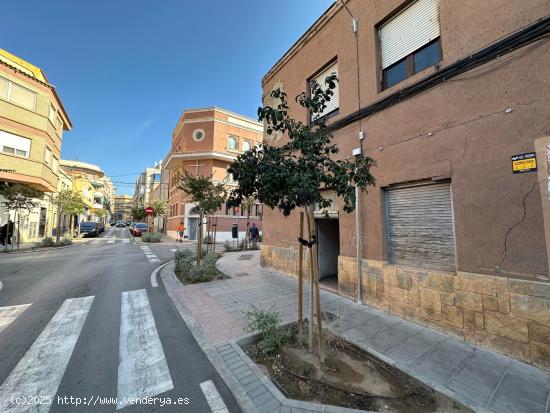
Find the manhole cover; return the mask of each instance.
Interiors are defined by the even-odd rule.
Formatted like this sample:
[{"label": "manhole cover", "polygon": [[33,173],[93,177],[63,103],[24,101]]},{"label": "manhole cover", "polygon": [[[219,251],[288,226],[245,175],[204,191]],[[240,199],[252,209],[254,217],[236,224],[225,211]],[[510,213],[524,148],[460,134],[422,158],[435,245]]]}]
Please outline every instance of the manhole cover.
[{"label": "manhole cover", "polygon": [[253,255],[251,254],[243,254],[237,259],[240,260],[249,260],[253,258]]},{"label": "manhole cover", "polygon": [[250,274],[246,272],[240,272],[242,273],[237,273],[236,276],[241,277],[245,276],[249,276]]}]

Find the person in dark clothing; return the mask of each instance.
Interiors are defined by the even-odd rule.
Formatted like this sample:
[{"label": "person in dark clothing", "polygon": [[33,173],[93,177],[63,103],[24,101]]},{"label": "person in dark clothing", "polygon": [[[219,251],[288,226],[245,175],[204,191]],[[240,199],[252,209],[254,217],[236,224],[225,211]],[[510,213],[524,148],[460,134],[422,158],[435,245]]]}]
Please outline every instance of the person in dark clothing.
[{"label": "person in dark clothing", "polygon": [[258,242],[259,240],[259,231],[255,223],[252,223],[252,226],[249,231],[249,237],[251,241],[255,241]]}]

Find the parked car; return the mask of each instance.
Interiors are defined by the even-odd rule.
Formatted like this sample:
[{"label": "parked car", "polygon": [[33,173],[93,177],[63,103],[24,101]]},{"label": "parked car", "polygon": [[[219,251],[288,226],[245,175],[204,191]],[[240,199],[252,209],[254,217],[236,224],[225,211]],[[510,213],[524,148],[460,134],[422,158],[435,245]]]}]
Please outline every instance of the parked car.
[{"label": "parked car", "polygon": [[79,227],[80,233],[83,236],[90,236],[94,237],[100,234],[98,223],[94,222],[81,222]]},{"label": "parked car", "polygon": [[125,227],[126,225],[124,221],[119,221],[116,223],[116,227]]},{"label": "parked car", "polygon": [[116,225],[117,222],[114,220],[113,220],[109,222],[109,224],[111,227]]},{"label": "parked car", "polygon": [[135,223],[132,228],[132,235],[136,236],[140,236],[148,231],[148,225],[145,223]]}]

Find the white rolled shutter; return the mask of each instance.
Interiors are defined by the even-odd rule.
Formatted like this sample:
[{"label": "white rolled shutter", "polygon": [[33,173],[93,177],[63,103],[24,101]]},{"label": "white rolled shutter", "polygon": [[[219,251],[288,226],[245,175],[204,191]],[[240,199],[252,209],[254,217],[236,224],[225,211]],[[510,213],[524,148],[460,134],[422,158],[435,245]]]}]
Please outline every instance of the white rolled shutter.
[{"label": "white rolled shutter", "polygon": [[29,139],[3,131],[0,131],[0,147],[6,146],[7,147],[13,148],[20,151],[26,152],[27,157],[30,151],[31,140]]},{"label": "white rolled shutter", "polygon": [[440,36],[439,11],[439,0],[417,0],[396,16],[382,26],[379,30],[382,69],[385,69]]},{"label": "white rolled shutter", "polygon": [[[330,101],[326,103],[326,106],[322,113],[316,115],[311,119],[315,120],[324,116],[334,111],[339,108],[339,82],[337,82],[335,90],[333,88],[334,95],[332,96]],[[328,88],[325,82],[326,78],[334,73],[338,76],[338,65],[336,61],[334,64],[330,66],[318,75],[314,77],[313,81],[320,85],[323,90],[325,90]]]},{"label": "white rolled shutter", "polygon": [[449,183],[391,189],[386,192],[389,255],[391,263],[427,268],[452,271],[456,269],[454,231],[450,183]]}]

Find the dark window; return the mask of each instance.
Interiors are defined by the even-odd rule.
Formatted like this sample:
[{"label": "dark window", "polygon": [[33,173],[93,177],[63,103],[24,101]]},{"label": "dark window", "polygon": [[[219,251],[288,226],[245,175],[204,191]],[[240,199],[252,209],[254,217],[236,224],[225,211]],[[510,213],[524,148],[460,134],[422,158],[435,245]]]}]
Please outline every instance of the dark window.
[{"label": "dark window", "polygon": [[383,70],[383,87],[384,89],[388,88],[437,63],[441,60],[441,49],[440,38],[437,39],[420,48],[403,59]]},{"label": "dark window", "polygon": [[414,53],[414,72],[417,73],[437,63],[441,60],[440,51],[440,45],[439,40],[428,44]]},{"label": "dark window", "polygon": [[385,69],[384,73],[385,87],[387,88],[392,86],[404,80],[409,77],[408,63],[408,59],[405,59],[398,62],[386,69]]}]

